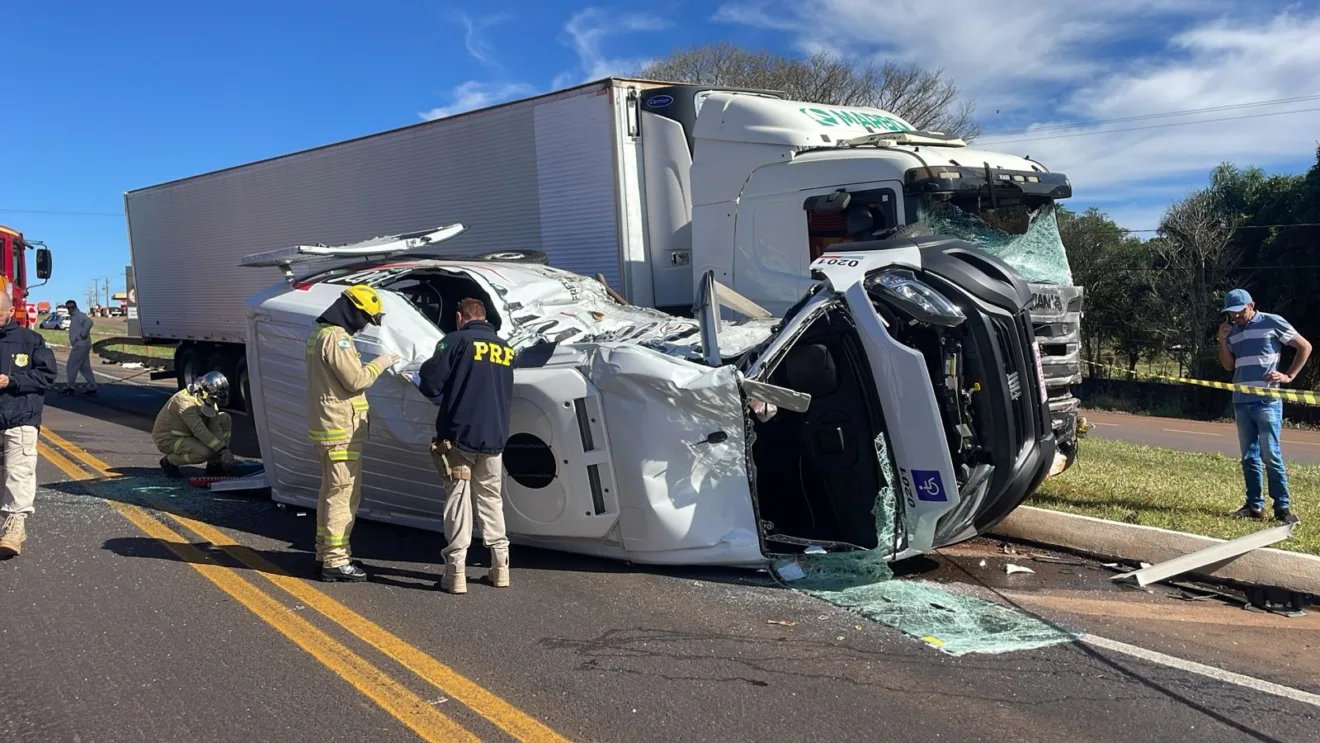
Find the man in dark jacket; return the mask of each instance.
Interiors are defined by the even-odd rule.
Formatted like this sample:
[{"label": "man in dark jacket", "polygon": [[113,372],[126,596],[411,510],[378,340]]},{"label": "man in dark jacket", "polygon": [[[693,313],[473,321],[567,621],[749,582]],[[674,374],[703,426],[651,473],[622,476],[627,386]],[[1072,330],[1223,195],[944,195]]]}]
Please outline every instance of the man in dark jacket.
[{"label": "man in dark jacket", "polygon": [[454,594],[466,593],[466,551],[470,547],[474,505],[481,527],[483,542],[491,551],[490,581],[497,587],[509,586],[508,547],[502,505],[502,452],[508,437],[510,406],[512,395],[514,351],[497,334],[493,326],[486,321],[485,306],[477,299],[463,299],[458,303],[457,331],[446,336],[437,346],[436,353],[419,368],[419,390],[439,406],[436,436],[431,445],[432,458],[443,480],[446,496],[443,521],[447,543],[442,552],[446,564],[440,588]]},{"label": "man in dark jacket", "polygon": [[42,417],[45,392],[54,383],[57,373],[55,357],[40,334],[20,326],[13,318],[12,300],[7,290],[0,292],[0,436],[3,442],[2,462],[0,468],[3,478],[3,496],[0,502],[0,559],[17,556],[26,537],[25,524],[27,517],[33,513],[36,487],[37,440]]}]

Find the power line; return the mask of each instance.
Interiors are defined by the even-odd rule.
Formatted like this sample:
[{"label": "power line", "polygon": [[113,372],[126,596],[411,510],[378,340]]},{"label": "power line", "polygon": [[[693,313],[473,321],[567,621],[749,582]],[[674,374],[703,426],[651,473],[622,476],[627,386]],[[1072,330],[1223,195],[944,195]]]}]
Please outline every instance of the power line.
[{"label": "power line", "polygon": [[1268,112],[1248,116],[1226,117],[1199,120],[1195,121],[1166,123],[1140,127],[1134,127],[1048,136],[991,142],[985,144],[997,147],[1005,144],[1031,142],[1057,139],[1158,129],[1199,124],[1232,121],[1247,119],[1256,119],[1273,116],[1320,111],[1320,107],[1286,111]]},{"label": "power line", "polygon": [[1019,130],[1008,130],[981,134],[980,136],[987,137],[1001,136],[1073,129],[1110,124],[1196,114],[1216,112],[1307,101],[1320,99],[1320,94],[1296,97],[1208,107],[1163,113],[1140,115],[1119,118],[1078,122]]}]

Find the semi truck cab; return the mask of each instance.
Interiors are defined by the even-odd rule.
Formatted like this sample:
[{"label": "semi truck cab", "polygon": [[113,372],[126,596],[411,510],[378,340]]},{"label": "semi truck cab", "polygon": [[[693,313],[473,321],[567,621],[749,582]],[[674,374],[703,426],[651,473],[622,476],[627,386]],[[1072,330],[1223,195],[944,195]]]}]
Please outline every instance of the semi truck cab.
[{"label": "semi truck cab", "polygon": [[691,304],[705,272],[775,314],[782,313],[815,282],[810,266],[823,255],[857,243],[904,235],[941,235],[962,239],[999,257],[1028,280],[1032,294],[1031,321],[1047,383],[1051,423],[1063,459],[1053,470],[1056,475],[1076,458],[1076,404],[1069,387],[1080,382],[1079,333],[1082,292],[1073,282],[1055,216],[1055,203],[1072,195],[1070,179],[1029,158],[969,147],[960,138],[918,130],[898,116],[877,109],[827,106],[784,100],[777,93],[671,86],[641,90],[637,96],[654,306],[676,312]]}]

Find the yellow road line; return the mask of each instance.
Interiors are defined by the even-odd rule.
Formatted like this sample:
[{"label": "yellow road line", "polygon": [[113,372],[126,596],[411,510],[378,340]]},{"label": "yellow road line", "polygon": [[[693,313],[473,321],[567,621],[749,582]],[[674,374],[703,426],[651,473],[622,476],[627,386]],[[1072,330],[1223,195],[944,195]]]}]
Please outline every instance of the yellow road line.
[{"label": "yellow road line", "polygon": [[201,538],[222,549],[306,605],[315,609],[362,640],[395,660],[451,697],[479,714],[518,740],[533,743],[547,742],[566,743],[567,739],[522,711],[425,653],[297,578],[291,576],[253,550],[237,543],[216,528],[176,513],[169,516]]},{"label": "yellow road line", "polygon": [[348,648],[264,593],[204,552],[136,506],[108,500],[109,504],[146,534],[156,539],[218,587],[264,621],[427,741],[479,741],[477,737]]},{"label": "yellow road line", "polygon": [[[108,504],[147,535],[155,539],[223,591],[411,729],[425,741],[480,741],[477,737],[357,654],[255,587],[137,506],[106,499]],[[43,442],[38,441],[39,453],[74,480],[92,480],[88,486],[95,490],[99,478],[89,475],[67,458]],[[80,449],[64,441],[75,457]]]},{"label": "yellow road line", "polygon": [[[410,644],[299,579],[290,575],[251,549],[239,544],[214,527],[176,513],[167,513],[170,517],[202,539],[222,549],[304,604],[316,610],[360,639],[396,661],[452,698],[471,709],[516,739],[530,743],[567,743],[567,739],[534,718]],[[52,436],[53,440],[79,459],[100,461],[67,440]],[[108,474],[109,467],[101,463],[99,470]]]},{"label": "yellow road line", "polygon": [[115,477],[110,466],[93,455],[63,438],[48,428],[42,427],[41,436],[43,436],[58,447],[79,460],[85,465],[97,473],[100,477],[107,478]]},{"label": "yellow road line", "polygon": [[39,454],[73,480],[84,480],[89,479],[88,474],[67,458],[39,439],[37,445]]}]

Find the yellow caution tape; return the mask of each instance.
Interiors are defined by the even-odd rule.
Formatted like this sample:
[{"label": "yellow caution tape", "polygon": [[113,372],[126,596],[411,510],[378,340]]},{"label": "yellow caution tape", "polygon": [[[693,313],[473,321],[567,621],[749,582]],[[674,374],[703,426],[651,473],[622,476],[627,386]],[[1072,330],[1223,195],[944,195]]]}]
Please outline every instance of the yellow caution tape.
[{"label": "yellow caution tape", "polygon": [[1228,391],[1239,392],[1250,395],[1278,399],[1297,404],[1311,406],[1320,406],[1320,394],[1311,391],[1279,388],[1270,388],[1214,381],[1151,374],[1136,372],[1110,365],[1105,365],[1092,362],[1084,362],[1094,367],[1117,370],[1125,374],[1169,383],[1184,384]]}]

